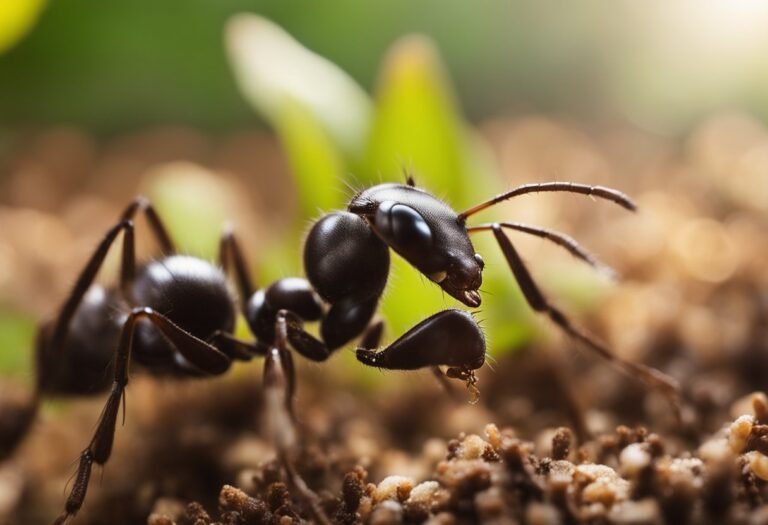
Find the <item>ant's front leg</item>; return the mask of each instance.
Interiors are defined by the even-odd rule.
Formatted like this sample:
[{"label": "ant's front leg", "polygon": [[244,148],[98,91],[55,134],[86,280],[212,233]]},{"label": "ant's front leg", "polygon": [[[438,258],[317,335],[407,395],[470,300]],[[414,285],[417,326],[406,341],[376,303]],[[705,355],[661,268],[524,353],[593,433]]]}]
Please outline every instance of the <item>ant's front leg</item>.
[{"label": "ant's front leg", "polygon": [[627,375],[638,379],[650,387],[658,389],[668,400],[675,410],[679,420],[683,418],[682,412],[683,408],[679,384],[675,379],[660,371],[646,365],[623,359],[615,355],[605,346],[586,333],[575,327],[568,317],[548,301],[535,282],[520,256],[502,229],[502,224],[494,224],[490,227],[526,300],[534,310],[545,314],[568,335],[581,342],[598,355],[618,368]]},{"label": "ant's front leg", "polygon": [[418,324],[386,348],[380,351],[370,348],[358,348],[356,354],[358,360],[364,364],[380,368],[402,370],[412,370],[431,367],[447,366],[446,376],[467,381],[467,387],[476,395],[474,371],[482,366],[485,360],[486,346],[484,335],[473,316],[464,310],[451,309],[439,312]]}]

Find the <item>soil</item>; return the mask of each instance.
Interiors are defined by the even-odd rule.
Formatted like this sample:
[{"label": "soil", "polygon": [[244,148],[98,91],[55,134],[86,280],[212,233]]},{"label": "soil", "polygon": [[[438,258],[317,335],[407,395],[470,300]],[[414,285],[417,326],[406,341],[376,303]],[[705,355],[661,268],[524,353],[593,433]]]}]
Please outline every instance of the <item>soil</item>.
[{"label": "soil", "polygon": [[[768,523],[768,400],[762,392],[768,372],[768,246],[768,200],[756,198],[768,132],[747,117],[726,115],[704,123],[680,145],[630,129],[586,131],[569,123],[536,118],[488,123],[480,128],[513,183],[563,178],[617,186],[639,200],[641,215],[617,218],[592,207],[564,206],[554,197],[547,208],[519,206],[516,217],[543,218],[547,225],[568,231],[614,266],[622,277],[589,312],[577,314],[578,323],[601,335],[623,357],[655,366],[679,380],[685,404],[679,418],[664,396],[637,383],[578,347],[545,321],[536,324],[544,335],[516,352],[499,353],[479,372],[480,401],[475,405],[457,381],[453,397],[427,372],[389,373],[373,386],[355,378],[348,351],[321,366],[303,365],[299,367],[298,427],[301,444],[294,459],[298,472],[319,497],[325,514],[334,523],[516,523],[545,524]],[[130,385],[125,425],[118,428],[114,455],[102,471],[95,470],[84,509],[71,522],[75,524],[238,524],[313,521],[311,510],[280,469],[262,414],[261,363],[253,361],[216,380],[162,382],[137,374]],[[104,403],[101,398],[47,403],[21,447],[0,466],[0,523],[48,524],[62,511],[67,483]],[[107,189],[97,176],[69,184],[75,189],[57,202],[35,202],[17,174],[33,160],[42,162],[59,141],[28,137],[11,157],[8,200],[0,211],[0,232],[11,224],[18,233],[34,213],[66,236],[91,238],[142,184],[141,178],[125,181],[122,189]],[[245,140],[269,153],[275,146],[262,136],[233,137],[223,142],[168,130],[97,146],[81,135],[64,135],[65,141],[85,141],[82,155],[87,166],[113,166],[125,154],[147,167],[182,156],[214,172],[227,157],[232,175],[225,179],[236,195],[249,175],[231,166],[248,166]],[[16,235],[0,240],[13,245],[28,269],[3,289],[3,301],[42,315],[51,314],[50,290],[65,290],[89,244],[77,244],[54,257]],[[23,404],[28,387],[4,379],[3,406]],[[525,253],[547,275],[548,249],[533,243]],[[40,284],[33,273],[47,274],[52,267],[62,276]],[[280,223],[270,211],[258,210],[253,219]],[[85,203],[92,219],[84,222],[77,209]],[[14,414],[3,408],[0,429]],[[238,164],[231,149],[244,148]]]}]

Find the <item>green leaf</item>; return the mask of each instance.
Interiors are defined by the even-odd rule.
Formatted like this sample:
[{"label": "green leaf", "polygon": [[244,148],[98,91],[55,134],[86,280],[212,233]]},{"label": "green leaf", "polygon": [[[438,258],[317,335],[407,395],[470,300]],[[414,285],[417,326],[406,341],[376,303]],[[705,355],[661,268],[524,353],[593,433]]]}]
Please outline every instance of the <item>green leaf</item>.
[{"label": "green leaf", "polygon": [[233,206],[232,197],[217,179],[216,174],[199,165],[180,161],[155,166],[146,178],[151,181],[146,191],[162,217],[172,237],[181,251],[212,260],[216,257],[223,224],[230,219],[230,211]]},{"label": "green leaf", "polygon": [[307,108],[294,99],[285,98],[275,118],[275,127],[285,150],[295,178],[304,217],[316,217],[320,211],[326,212],[344,205],[344,161],[328,134]]},{"label": "green leaf", "polygon": [[369,97],[351,77],[330,61],[306,48],[276,24],[262,17],[251,14],[239,14],[230,19],[226,31],[226,40],[229,57],[234,70],[237,82],[246,98],[256,110],[277,127],[281,118],[286,98],[290,98],[303,106],[329,135],[346,158],[357,159],[362,155],[369,126],[371,103]]},{"label": "green leaf", "polygon": [[301,221],[297,221],[296,226],[277,246],[270,247],[267,254],[260,262],[260,276],[264,279],[274,279],[301,271],[301,254],[302,238],[307,218],[315,218],[330,211],[344,207],[345,198],[344,173],[344,162],[327,133],[306,108],[295,100],[286,97],[279,113],[275,116],[275,126],[284,148],[296,182],[296,188],[301,206]]},{"label": "green leaf", "polygon": [[[344,72],[333,63],[307,49],[277,25],[260,16],[242,13],[230,19],[226,31],[226,41],[230,62],[241,90],[254,109],[271,123],[280,139],[295,179],[303,219],[313,218],[344,205],[346,187],[344,183],[348,164],[362,155],[370,121],[371,103],[366,93]],[[297,221],[297,228],[277,246],[270,248],[269,255],[260,262],[262,278],[276,278],[299,269],[301,237],[304,222]]]},{"label": "green leaf", "polygon": [[430,40],[421,36],[410,36],[399,41],[392,47],[383,65],[376,95],[376,111],[367,151],[365,172],[371,182],[379,180],[403,181],[403,170],[414,172],[418,184],[457,200],[462,198],[466,189],[472,182],[468,151],[468,137],[437,53]]}]

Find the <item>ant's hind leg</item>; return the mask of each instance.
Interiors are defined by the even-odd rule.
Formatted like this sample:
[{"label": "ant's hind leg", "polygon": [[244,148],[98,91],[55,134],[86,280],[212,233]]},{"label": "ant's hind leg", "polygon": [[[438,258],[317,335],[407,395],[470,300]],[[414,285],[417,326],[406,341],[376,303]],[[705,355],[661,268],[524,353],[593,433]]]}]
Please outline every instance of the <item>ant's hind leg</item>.
[{"label": "ant's hind leg", "polygon": [[250,275],[244,254],[236,237],[231,226],[226,226],[221,235],[219,243],[218,264],[228,274],[232,263],[237,284],[243,311],[245,311],[248,303],[256,289]]},{"label": "ant's hind leg", "polygon": [[[38,366],[39,374],[44,375],[47,369],[56,367],[55,360],[60,359],[61,355],[50,355],[60,351],[65,342],[70,325],[85,295],[92,285],[105,259],[110,248],[120,233],[124,230],[123,248],[120,275],[120,286],[123,292],[127,292],[134,278],[136,269],[133,218],[138,210],[143,211],[163,251],[167,253],[175,253],[175,248],[163,224],[149,201],[143,197],[139,197],[129,204],[122,213],[119,222],[108,230],[104,237],[91,256],[78,278],[69,296],[62,306],[58,317],[53,324],[45,326],[40,335],[39,341],[46,341],[38,355]],[[45,378],[39,378],[39,385],[45,385]]]},{"label": "ant's hind leg", "polygon": [[93,464],[104,465],[111,455],[114,439],[117,417],[120,406],[125,400],[125,390],[129,381],[129,368],[135,331],[138,321],[148,320],[176,350],[189,362],[198,369],[211,375],[220,374],[227,370],[231,362],[229,358],[214,347],[181,329],[166,317],[148,308],[136,308],[128,316],[123,326],[115,356],[115,373],[112,389],[99,419],[96,430],[88,446],[81,454],[78,468],[70,494],[65,504],[65,510],[54,523],[58,525],[64,523],[79,511],[85,499]]},{"label": "ant's hind leg", "polygon": [[222,331],[217,331],[211,339],[210,343],[234,361],[249,361],[256,356],[264,356],[269,352],[269,347],[257,341],[250,342],[242,340],[232,334]]},{"label": "ant's hind leg", "polygon": [[[56,375],[61,373],[64,360],[68,358],[64,353],[70,326],[94,281],[112,245],[120,233],[124,231],[122,262],[120,276],[121,286],[124,290],[132,279],[135,268],[133,245],[133,222],[127,219],[122,219],[116,225],[109,229],[93,253],[78,277],[68,297],[62,306],[56,319],[42,325],[38,333],[36,355],[37,389],[41,391],[56,387]],[[135,202],[124,214],[136,207]]]},{"label": "ant's hind leg", "polygon": [[144,197],[137,197],[124,211],[122,215],[122,220],[131,220],[137,211],[142,211],[146,218],[150,228],[164,255],[172,255],[176,253],[176,248],[165,226],[150,201]]}]

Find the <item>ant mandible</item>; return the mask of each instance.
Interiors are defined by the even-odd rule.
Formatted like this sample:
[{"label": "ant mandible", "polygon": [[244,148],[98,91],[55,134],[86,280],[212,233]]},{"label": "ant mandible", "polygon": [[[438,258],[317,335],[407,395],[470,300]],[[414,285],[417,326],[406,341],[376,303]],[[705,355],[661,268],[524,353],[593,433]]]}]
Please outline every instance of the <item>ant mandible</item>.
[{"label": "ant mandible", "polygon": [[[328,523],[317,496],[297,474],[290,457],[296,441],[293,402],[296,386],[292,350],[313,361],[325,361],[334,351],[360,337],[356,355],[359,362],[376,368],[407,370],[430,368],[438,375],[462,380],[474,389],[474,371],[484,364],[486,349],[484,334],[471,314],[463,310],[447,308],[416,325],[383,350],[377,350],[383,326],[373,319],[388,277],[390,247],[464,306],[479,307],[484,261],[474,250],[469,234],[491,230],[527,302],[534,310],[547,314],[562,330],[631,375],[660,390],[677,406],[678,388],[674,380],[652,368],[618,358],[596,340],[578,328],[542,294],[504,230],[515,230],[548,239],[593,266],[598,262],[569,237],[557,232],[520,223],[502,222],[466,226],[468,217],[507,199],[533,192],[562,191],[607,199],[633,211],[636,206],[627,196],[610,188],[562,182],[523,185],[460,213],[416,185],[410,175],[405,184],[380,184],[355,194],[346,210],[325,215],[312,226],[304,245],[305,278],[283,278],[258,291],[251,281],[243,253],[230,229],[221,236],[218,264],[178,253],[160,218],[146,199],[139,198],[129,205],[95,250],[55,320],[41,326],[37,343],[37,400],[41,394],[84,394],[107,390],[110,382],[103,370],[113,371],[112,387],[92,440],[82,454],[64,513],[54,522],[60,525],[76,514],[84,502],[93,463],[104,465],[111,453],[119,407],[124,402],[130,363],[142,365],[150,374],[183,377],[215,376],[226,372],[233,361],[264,357],[265,409],[273,431],[278,457],[291,484],[304,498],[315,521]],[[136,263],[133,218],[139,210],[144,214],[164,254],[142,265]],[[123,245],[118,287],[104,289],[93,282],[110,248],[122,231]],[[226,275],[233,270],[242,311],[256,341],[241,341],[233,335],[237,308]],[[304,322],[320,322],[319,338],[304,330]]]}]

